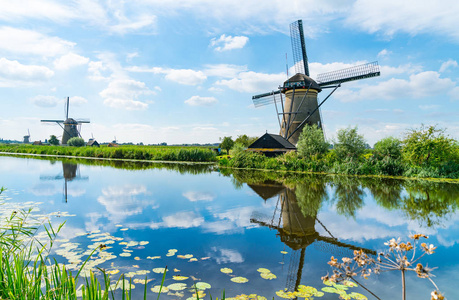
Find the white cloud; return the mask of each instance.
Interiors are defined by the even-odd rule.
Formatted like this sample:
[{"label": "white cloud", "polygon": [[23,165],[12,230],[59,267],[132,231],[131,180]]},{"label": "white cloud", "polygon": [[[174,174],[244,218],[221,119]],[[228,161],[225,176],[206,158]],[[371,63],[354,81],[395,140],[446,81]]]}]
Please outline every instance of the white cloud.
[{"label": "white cloud", "polygon": [[334,96],[344,102],[349,102],[363,100],[381,99],[390,100],[402,97],[407,98],[407,97],[417,99],[442,94],[454,88],[455,84],[450,78],[440,78],[439,72],[427,71],[411,75],[408,80],[392,78],[373,86],[369,85],[365,85],[358,89],[339,89]]},{"label": "white cloud", "polygon": [[248,70],[247,66],[234,65],[230,64],[216,64],[212,65],[211,64],[203,66],[206,68],[202,71],[208,76],[212,76],[226,78],[231,78],[235,77],[241,72],[247,71]]},{"label": "white cloud", "polygon": [[240,263],[244,262],[244,259],[241,254],[237,250],[222,248],[212,247],[211,249],[213,253],[213,254],[208,256],[210,256],[215,257],[217,264],[228,263]]},{"label": "white cloud", "polygon": [[184,192],[182,195],[190,201],[192,202],[201,201],[212,201],[216,198],[215,194],[209,192],[189,191],[188,192]]},{"label": "white cloud", "polygon": [[31,65],[26,65],[22,64],[15,60],[9,60],[5,58],[0,58],[0,87],[28,86],[39,83],[45,81],[53,76],[54,72],[48,68],[43,66]]},{"label": "white cloud", "polygon": [[28,18],[43,19],[47,19],[56,22],[63,22],[69,18],[75,17],[73,12],[67,7],[53,1],[43,0],[39,1],[31,0],[17,0],[13,1],[2,1],[1,6],[3,7],[0,11],[0,19],[2,20],[11,22],[18,21]]},{"label": "white cloud", "polygon": [[439,70],[440,73],[445,72],[448,68],[452,67],[453,68],[458,67],[458,65],[457,61],[450,59],[449,60],[443,63],[442,64]]},{"label": "white cloud", "polygon": [[459,6],[455,0],[445,0],[432,6],[430,2],[413,0],[400,1],[398,0],[374,1],[368,0],[357,0],[349,11],[346,22],[371,33],[380,32],[388,36],[391,36],[399,32],[407,33],[411,35],[422,33],[429,34],[441,34],[449,36],[459,42],[459,32],[457,29],[459,26]]},{"label": "white cloud", "polygon": [[75,46],[75,43],[64,40],[57,37],[50,37],[35,31],[8,27],[0,27],[0,51],[6,51],[15,55],[22,54],[26,54],[37,55],[45,57],[52,57],[69,52],[71,48]]},{"label": "white cloud", "polygon": [[382,58],[386,57],[391,54],[392,54],[392,52],[387,50],[388,49],[384,49],[380,51],[377,55],[377,56]]},{"label": "white cloud", "polygon": [[240,49],[244,47],[245,46],[249,39],[248,37],[244,36],[227,36],[223,33],[218,39],[214,38],[212,39],[210,44],[215,50],[220,52],[225,51],[236,49]]},{"label": "white cloud", "polygon": [[165,227],[171,228],[175,227],[182,228],[187,228],[198,227],[204,223],[204,218],[196,213],[194,212],[179,212],[177,213],[169,216],[163,217],[163,220]]},{"label": "white cloud", "polygon": [[89,101],[85,98],[80,96],[72,96],[74,97],[70,97],[70,101],[72,106],[74,105],[76,106],[80,106],[85,104]]},{"label": "white cloud", "polygon": [[259,92],[267,92],[273,90],[277,90],[278,86],[283,84],[286,79],[286,75],[283,73],[273,74],[259,73],[251,71],[247,72],[243,72],[239,73],[237,77],[232,79],[226,80],[220,80],[215,83],[217,85],[226,86],[232,89],[237,91],[254,93]]},{"label": "white cloud", "polygon": [[55,68],[59,70],[67,70],[73,67],[84,65],[89,63],[89,58],[84,57],[74,53],[68,53],[55,60],[54,63]]},{"label": "white cloud", "polygon": [[130,79],[118,79],[110,82],[107,88],[100,92],[100,96],[104,98],[104,104],[111,107],[124,109],[131,110],[144,110],[148,108],[148,104],[144,102],[136,100],[139,96],[144,95],[149,95],[154,94],[143,82],[137,81]]},{"label": "white cloud", "polygon": [[156,22],[156,16],[147,14],[142,14],[129,19],[125,16],[118,16],[118,23],[114,25],[109,26],[109,30],[118,34],[124,34],[129,32],[133,32],[137,31],[141,29],[146,29],[148,28],[150,32],[153,32]]},{"label": "white cloud", "polygon": [[434,110],[440,107],[440,105],[421,105],[418,107],[422,110],[426,110],[429,111]]},{"label": "white cloud", "polygon": [[450,93],[449,94],[453,100],[459,100],[459,86],[454,88],[450,91]]},{"label": "white cloud", "polygon": [[205,97],[197,96],[193,96],[183,102],[191,106],[211,106],[217,103],[218,101],[216,98],[212,97]]},{"label": "white cloud", "polygon": [[176,82],[180,84],[187,85],[198,85],[204,82],[208,77],[201,71],[197,71],[189,69],[175,69],[155,67],[151,68],[141,67],[136,66],[130,67],[125,69],[131,72],[147,73],[160,74],[165,74],[165,79]]},{"label": "white cloud", "polygon": [[51,96],[39,95],[32,98],[31,97],[31,102],[35,105],[41,107],[55,107],[61,100],[54,96]]}]

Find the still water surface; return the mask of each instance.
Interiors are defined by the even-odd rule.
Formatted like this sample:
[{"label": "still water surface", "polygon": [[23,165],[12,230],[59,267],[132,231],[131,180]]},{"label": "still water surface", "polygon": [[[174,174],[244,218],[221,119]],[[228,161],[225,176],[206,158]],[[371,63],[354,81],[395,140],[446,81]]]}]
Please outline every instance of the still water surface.
[{"label": "still water surface", "polygon": [[[146,164],[141,165],[113,163],[109,166],[98,165],[94,162],[79,163],[0,156],[0,185],[9,189],[0,196],[3,203],[2,213],[13,207],[36,207],[35,214],[50,215],[53,224],[66,223],[58,237],[58,243],[53,249],[56,259],[67,264],[85,259],[91,244],[104,243],[111,248],[106,250],[109,260],[99,259],[97,267],[116,272],[127,273],[136,280],[134,292],[142,293],[144,285],[137,280],[148,278],[149,297],[157,297],[150,289],[161,282],[162,274],[155,273],[152,269],[168,267],[165,286],[178,282],[185,283],[188,288],[179,292],[172,291],[161,295],[162,299],[186,299],[192,295],[189,286],[198,281],[209,283],[213,287],[206,291],[206,299],[220,297],[224,289],[227,297],[252,294],[279,299],[275,291],[294,288],[301,284],[320,290],[325,287],[320,278],[331,271],[327,263],[332,255],[336,257],[351,256],[353,249],[362,248],[373,254],[386,249],[384,243],[394,237],[405,239],[412,233],[423,233],[430,236],[428,242],[438,246],[436,253],[423,260],[431,267],[437,267],[434,280],[449,299],[459,299],[459,293],[455,287],[459,278],[459,215],[456,210],[459,200],[459,184],[334,176],[293,175],[258,172],[218,170],[210,165]],[[401,299],[400,273],[388,272],[362,281],[382,299]],[[429,299],[433,287],[428,281],[411,274],[407,277],[408,299]],[[277,278],[268,280],[260,277],[259,268],[269,269]],[[230,280],[236,277],[245,277],[249,282],[239,284]],[[372,299],[366,291],[358,287],[347,291],[361,293]],[[337,294],[325,293],[321,299],[339,299]],[[173,280],[174,274],[189,277],[182,281]],[[221,273],[221,268],[230,268],[232,273]]]}]

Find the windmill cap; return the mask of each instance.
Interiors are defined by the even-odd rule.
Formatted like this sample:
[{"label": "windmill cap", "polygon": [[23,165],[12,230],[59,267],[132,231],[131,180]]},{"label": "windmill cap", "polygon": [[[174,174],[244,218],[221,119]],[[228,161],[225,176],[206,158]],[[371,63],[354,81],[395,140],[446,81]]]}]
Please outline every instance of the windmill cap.
[{"label": "windmill cap", "polygon": [[322,90],[320,86],[313,79],[306,75],[304,74],[298,73],[286,80],[284,83],[283,88],[284,91],[289,90],[294,88],[292,87],[299,88],[303,88],[307,89],[310,85],[310,89],[312,89],[316,90],[320,92]]}]

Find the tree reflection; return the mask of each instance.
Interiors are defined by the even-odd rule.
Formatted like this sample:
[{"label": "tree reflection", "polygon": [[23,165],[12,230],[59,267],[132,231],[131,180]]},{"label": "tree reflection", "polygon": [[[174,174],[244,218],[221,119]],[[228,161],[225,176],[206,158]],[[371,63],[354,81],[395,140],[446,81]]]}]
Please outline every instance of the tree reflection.
[{"label": "tree reflection", "polygon": [[342,215],[355,218],[356,211],[362,208],[364,203],[363,197],[366,195],[360,183],[356,177],[338,176],[333,176],[333,180],[331,184],[335,189],[334,193],[333,202],[335,202],[337,212]]}]

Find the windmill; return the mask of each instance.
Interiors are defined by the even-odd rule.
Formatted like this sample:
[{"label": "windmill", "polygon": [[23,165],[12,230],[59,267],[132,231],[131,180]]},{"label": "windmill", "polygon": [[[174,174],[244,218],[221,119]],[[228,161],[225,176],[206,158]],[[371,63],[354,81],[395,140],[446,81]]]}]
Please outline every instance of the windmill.
[{"label": "windmill", "polygon": [[23,136],[23,143],[27,144],[30,143],[30,132],[28,128],[28,135]]},{"label": "windmill", "polygon": [[[317,217],[317,211],[309,215],[304,214],[299,207],[295,191],[281,184],[274,185],[258,184],[251,184],[250,186],[254,191],[265,199],[262,195],[268,195],[273,196],[273,193],[277,192],[278,198],[272,217],[264,216],[259,213],[254,212],[251,217],[250,222],[275,230],[283,243],[292,249],[288,270],[286,288],[290,292],[297,291],[302,279],[302,272],[306,258],[306,249],[312,245],[320,251],[331,252],[335,257],[344,256],[352,257],[351,253],[355,250],[362,250],[368,255],[376,256],[377,252],[373,250],[342,242],[335,238],[325,226]],[[318,222],[329,236],[319,234],[314,227]],[[270,188],[263,193],[261,191],[268,187]]]},{"label": "windmill", "polygon": [[42,175],[40,176],[40,180],[60,180],[64,179],[64,197],[65,203],[67,203],[68,197],[68,191],[67,187],[69,181],[80,180],[87,180],[90,178],[87,176],[81,176],[79,170],[78,165],[73,163],[70,163],[62,162],[62,166],[63,170],[62,174],[61,174],[54,176],[50,176]]},{"label": "windmill", "polygon": [[86,123],[90,123],[90,121],[85,119],[76,119],[70,118],[68,117],[69,111],[69,97],[67,97],[66,102],[66,113],[65,120],[41,120],[41,122],[53,122],[58,124],[63,130],[63,132],[61,144],[65,145],[70,138],[77,137],[81,137],[80,133],[81,125],[81,124]]},{"label": "windmill", "polygon": [[[274,103],[276,108],[277,115],[280,128],[280,135],[294,145],[298,142],[299,136],[306,124],[310,125],[315,124],[322,129],[322,120],[319,109],[322,104],[341,86],[341,83],[373,77],[381,75],[377,61],[336,71],[320,74],[315,81],[310,76],[303,29],[302,19],[290,24],[290,31],[292,48],[296,74],[288,79],[284,84],[274,91],[253,96],[252,99],[255,107],[263,106]],[[318,93],[327,88],[333,89],[324,99],[319,105],[318,103]],[[280,101],[281,111],[280,113],[277,105]],[[282,120],[278,117],[282,115]]]}]

